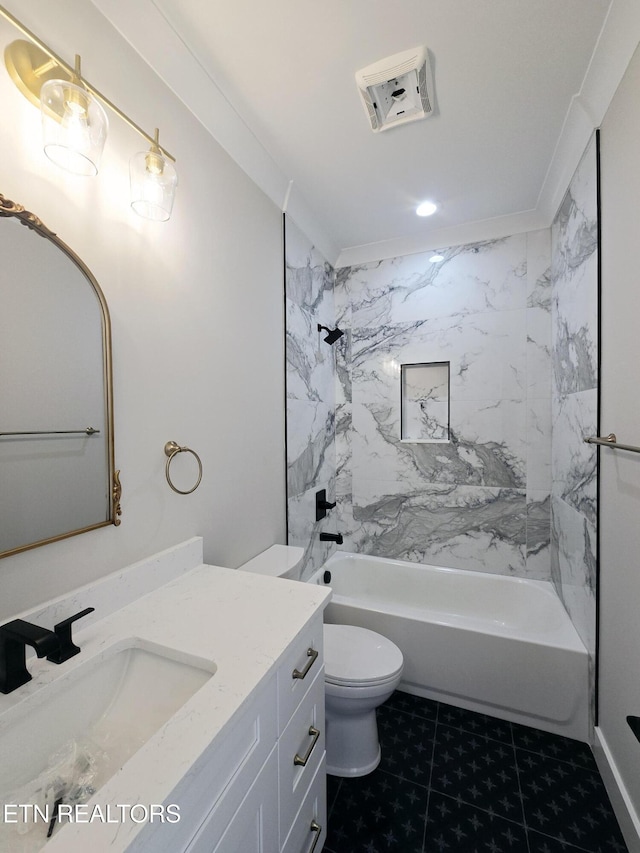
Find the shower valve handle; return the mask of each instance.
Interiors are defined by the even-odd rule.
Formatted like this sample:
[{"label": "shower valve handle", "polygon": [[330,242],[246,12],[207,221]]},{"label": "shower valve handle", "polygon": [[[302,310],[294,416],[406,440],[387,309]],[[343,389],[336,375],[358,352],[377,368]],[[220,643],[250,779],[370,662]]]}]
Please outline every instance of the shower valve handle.
[{"label": "shower valve handle", "polygon": [[316,492],[316,522],[326,517],[327,510],[335,508],[337,502],[328,502],[326,499],[326,489],[323,489]]}]

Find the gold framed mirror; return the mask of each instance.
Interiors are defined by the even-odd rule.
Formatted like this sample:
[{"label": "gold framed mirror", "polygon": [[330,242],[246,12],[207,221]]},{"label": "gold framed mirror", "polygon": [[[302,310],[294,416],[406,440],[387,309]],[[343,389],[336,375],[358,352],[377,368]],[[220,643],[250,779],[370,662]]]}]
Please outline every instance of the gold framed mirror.
[{"label": "gold framed mirror", "polygon": [[107,525],[120,525],[120,484],[114,461],[113,396],[110,319],[107,303],[98,283],[84,262],[31,212],[0,194],[0,244],[2,309],[0,313],[0,558]]}]

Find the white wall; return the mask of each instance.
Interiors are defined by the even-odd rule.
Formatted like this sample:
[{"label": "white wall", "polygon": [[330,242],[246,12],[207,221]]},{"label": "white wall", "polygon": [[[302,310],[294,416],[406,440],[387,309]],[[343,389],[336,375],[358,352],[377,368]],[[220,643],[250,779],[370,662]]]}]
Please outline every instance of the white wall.
[{"label": "white wall", "polygon": [[[0,132],[0,193],[33,211],[82,257],[97,278],[110,305],[114,359],[116,465],[123,481],[122,526],[96,531],[0,560],[0,619],[194,535],[204,535],[206,561],[234,567],[275,542],[285,542],[283,324],[281,214],[117,34],[93,6],[81,0],[13,0],[4,5],[69,63],[80,52],[85,76],[149,132],[160,126],[161,141],[176,156],[179,184],[174,214],[168,223],[147,223],[130,211],[128,200],[128,159],[148,145],[113,114],[100,176],[94,179],[69,177],[46,160],[39,145],[39,115],[0,68],[0,101],[4,108]],[[163,446],[170,439],[194,448],[202,457],[205,475],[197,492],[185,497],[174,494],[165,482]],[[0,24],[2,46],[21,35],[3,20]]]},{"label": "white wall", "polygon": [[[640,445],[640,390],[638,382],[640,355],[640,289],[638,279],[638,246],[640,242],[640,145],[640,50],[635,55],[601,127],[601,255],[602,259],[601,354],[601,435],[615,432],[620,442]],[[626,723],[626,715],[640,715],[640,564],[640,455],[605,449],[600,450],[600,708],[599,739],[610,759],[610,779],[615,776],[631,810],[640,813],[640,744]],[[640,836],[636,836],[629,849],[640,850]],[[622,823],[630,833],[631,820]],[[636,823],[635,832],[640,834],[640,823]]]}]

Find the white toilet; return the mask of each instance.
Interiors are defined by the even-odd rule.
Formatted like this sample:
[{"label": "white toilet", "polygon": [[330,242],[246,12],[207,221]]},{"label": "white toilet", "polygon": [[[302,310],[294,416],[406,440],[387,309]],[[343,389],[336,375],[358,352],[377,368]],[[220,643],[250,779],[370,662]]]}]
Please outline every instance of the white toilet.
[{"label": "white toilet", "polygon": [[356,626],[337,624],[324,624],[326,744],[327,773],[342,777],[354,777],[366,775],[378,766],[381,755],[377,729],[376,708],[388,699],[399,684],[403,668],[403,656],[399,648],[388,639],[373,631]]},{"label": "white toilet", "polygon": [[[377,767],[381,757],[376,718],[376,708],[388,699],[399,684],[403,668],[403,654],[393,642],[376,632],[356,626],[337,624],[324,624],[325,705],[327,773],[342,777],[354,777],[366,775]],[[302,547],[274,545],[240,567],[242,570],[295,580],[300,578],[300,562],[304,553]]]}]

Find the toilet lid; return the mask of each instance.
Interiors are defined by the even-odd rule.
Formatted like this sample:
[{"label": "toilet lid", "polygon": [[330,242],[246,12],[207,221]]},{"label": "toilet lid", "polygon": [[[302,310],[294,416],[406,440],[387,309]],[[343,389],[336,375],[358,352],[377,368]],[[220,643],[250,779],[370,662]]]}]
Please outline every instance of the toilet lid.
[{"label": "toilet lid", "polygon": [[387,638],[373,631],[359,627],[347,625],[324,624],[324,635],[325,680],[337,684],[364,684],[389,680],[398,675],[403,668],[403,656],[399,648]]}]

